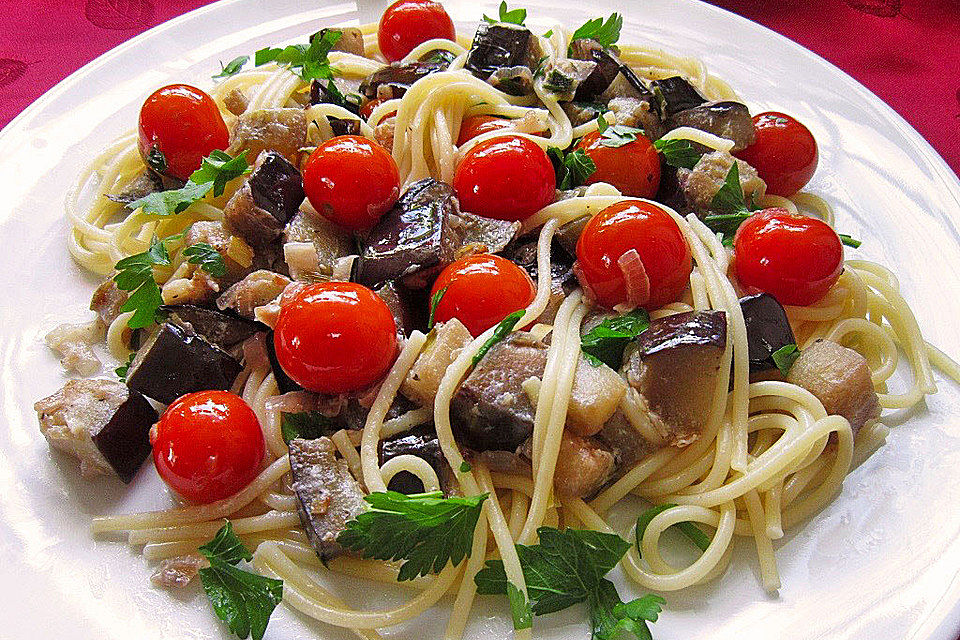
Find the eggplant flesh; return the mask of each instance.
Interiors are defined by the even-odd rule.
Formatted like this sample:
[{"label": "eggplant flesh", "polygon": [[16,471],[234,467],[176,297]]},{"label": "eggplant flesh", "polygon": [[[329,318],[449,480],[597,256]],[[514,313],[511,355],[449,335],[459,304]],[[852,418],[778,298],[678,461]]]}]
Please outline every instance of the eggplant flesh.
[{"label": "eggplant flesh", "polygon": [[746,327],[750,372],[754,373],[772,370],[778,368],[771,355],[780,349],[796,342],[785,311],[781,304],[771,295],[766,292],[744,297],[739,300]]},{"label": "eggplant flesh", "polygon": [[756,133],[748,108],[742,103],[731,101],[722,101],[718,102],[708,102],[698,106],[675,113],[668,122],[671,128],[686,126],[713,134],[734,141],[733,151],[740,151],[754,142]]},{"label": "eggplant flesh", "polygon": [[346,135],[359,135],[361,130],[360,125],[360,120],[356,119],[347,119],[328,117],[328,122],[335,137]]},{"label": "eggplant flesh", "polygon": [[578,39],[571,44],[571,52],[574,59],[590,61],[594,62],[595,66],[589,76],[578,85],[574,99],[583,102],[588,102],[596,100],[606,91],[620,72],[623,65],[619,59],[611,52],[592,39]]},{"label": "eggplant flesh", "polygon": [[231,352],[243,342],[258,332],[266,330],[266,326],[258,322],[234,314],[217,311],[193,305],[177,305],[160,307],[167,315],[167,321],[184,329],[188,328],[208,342],[227,352]]},{"label": "eggplant flesh", "polygon": [[271,214],[281,225],[286,224],[297,212],[305,197],[301,175],[298,169],[276,152],[267,152],[260,160],[260,165],[251,173],[248,183],[256,206]]},{"label": "eggplant flesh", "polygon": [[230,388],[242,368],[239,361],[221,348],[209,342],[195,332],[192,327],[181,327],[166,321],[151,341],[141,348],[129,370],[127,382],[129,387],[156,401],[167,404],[187,393],[213,389],[226,390]]},{"label": "eggplant flesh", "polygon": [[665,120],[679,112],[699,106],[707,101],[688,81],[678,75],[668,78],[652,81],[651,86],[653,92],[661,98],[661,118]]},{"label": "eggplant flesh", "polygon": [[495,253],[503,251],[516,236],[521,226],[519,222],[493,219],[465,212],[459,212],[457,215],[462,224],[462,241],[464,245],[483,245],[484,252]]},{"label": "eggplant flesh", "polygon": [[417,61],[406,63],[392,63],[365,78],[360,85],[360,92],[369,99],[384,97],[379,95],[381,86],[390,91],[388,98],[400,98],[411,85],[422,78],[447,68],[448,63],[438,59],[427,61]]},{"label": "eggplant flesh", "polygon": [[487,80],[497,69],[521,66],[531,67],[534,62],[532,50],[536,40],[529,30],[521,26],[504,23],[490,24],[482,21],[479,25],[465,64],[466,69],[482,80]]},{"label": "eggplant flesh", "polygon": [[353,280],[371,288],[390,280],[401,280],[404,285],[412,289],[425,288],[431,284],[434,275],[454,258],[454,253],[461,240],[459,229],[454,228],[457,222],[458,205],[452,186],[427,178],[413,184],[401,197],[394,206],[367,234],[362,251],[354,265]]},{"label": "eggplant flesh", "polygon": [[[413,455],[426,461],[435,471],[442,487],[446,485],[445,476],[449,468],[443,455],[436,433],[430,427],[422,427],[381,442],[380,449],[380,465],[400,455]],[[402,471],[393,476],[387,486],[388,490],[409,494],[421,493],[426,490],[422,482],[416,475],[406,471]]]}]

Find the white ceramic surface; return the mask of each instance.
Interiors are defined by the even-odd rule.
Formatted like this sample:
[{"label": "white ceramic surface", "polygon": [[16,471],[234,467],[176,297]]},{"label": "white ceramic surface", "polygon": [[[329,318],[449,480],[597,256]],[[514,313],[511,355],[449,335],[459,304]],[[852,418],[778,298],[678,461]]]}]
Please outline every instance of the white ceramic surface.
[{"label": "white ceramic surface", "polygon": [[[39,432],[31,403],[59,388],[64,378],[55,357],[42,345],[42,335],[60,322],[83,319],[95,279],[81,272],[66,255],[63,201],[67,185],[90,158],[111,139],[134,126],[139,104],[153,88],[174,81],[205,83],[221,61],[309,33],[320,26],[375,21],[381,8],[331,0],[224,0],[160,26],[101,57],[51,90],[0,133],[0,406],[0,638],[129,639],[227,638],[196,588],[174,596],[149,586],[150,567],[120,540],[93,540],[86,529],[91,516],[165,506],[170,500],[149,463],[129,490],[112,480],[81,481],[75,461],[50,452]],[[654,631],[658,640],[701,638],[873,639],[892,638],[954,640],[960,624],[960,392],[938,374],[939,391],[922,410],[901,417],[886,446],[847,479],[842,495],[825,511],[804,524],[777,545],[783,586],[778,597],[766,596],[758,585],[752,549],[743,543],[726,576],[711,585],[668,597],[666,610]],[[929,340],[957,357],[960,351],[955,322],[960,315],[960,182],[936,154],[904,121],[867,90],[817,56],[759,26],[694,0],[618,0],[586,8],[583,3],[529,0],[530,23],[547,28],[552,17],[572,26],[615,9],[625,14],[623,41],[655,44],[700,56],[735,87],[754,111],[776,108],[793,114],[809,126],[820,144],[820,166],[810,187],[835,204],[839,229],[864,240],[857,254],[893,266]],[[350,634],[311,622],[282,606],[269,626],[268,638],[349,638]],[[587,638],[584,611],[574,610],[536,621],[540,638]],[[487,639],[507,637],[504,607],[486,602],[466,637]],[[357,581],[340,581],[335,588],[345,596],[373,607],[399,600],[404,592],[386,593]],[[445,4],[461,29],[471,31],[483,12],[495,10],[495,1],[448,0]],[[418,639],[437,637],[447,615],[441,610],[385,634]]]}]

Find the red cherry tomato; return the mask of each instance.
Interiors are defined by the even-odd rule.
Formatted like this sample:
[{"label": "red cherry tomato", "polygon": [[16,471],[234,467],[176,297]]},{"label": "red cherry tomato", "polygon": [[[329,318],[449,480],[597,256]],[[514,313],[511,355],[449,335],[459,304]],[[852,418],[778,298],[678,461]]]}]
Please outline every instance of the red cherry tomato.
[{"label": "red cherry tomato", "polygon": [[757,288],[774,296],[783,305],[809,305],[821,299],[837,281],[843,269],[843,248],[840,238],[830,226],[817,218],[791,214],[786,209],[772,208],[757,213],[741,224],[734,238],[734,271],[741,284]]},{"label": "red cherry tomato", "polygon": [[810,131],[802,124],[790,116],[775,112],[764,112],[753,117],[756,139],[754,143],[735,155],[756,168],[759,175],[767,184],[766,193],[787,197],[794,194],[806,185],[813,175],[818,163],[818,153],[816,141]]},{"label": "red cherry tomato", "polygon": [[455,41],[456,34],[453,22],[440,3],[429,0],[399,0],[387,8],[380,20],[378,30],[378,39],[380,50],[388,61],[393,62],[400,60],[418,45],[432,39],[444,39]]},{"label": "red cherry tomato", "polygon": [[463,119],[456,144],[461,146],[471,139],[485,133],[493,131],[512,128],[512,122],[508,119],[486,115],[468,116]]},{"label": "red cherry tomato", "polygon": [[306,286],[281,308],[274,334],[274,345],[278,361],[285,372],[300,385],[314,392],[332,394],[360,391],[378,381],[387,373],[397,354],[397,338],[395,321],[386,303],[370,289],[358,284],[346,282],[325,282]]},{"label": "red cherry tomato", "polygon": [[596,214],[585,226],[578,242],[576,250],[580,276],[599,303],[607,307],[629,302],[627,282],[618,259],[632,249],[637,251],[649,284],[649,296],[645,302],[639,302],[639,306],[652,310],[678,300],[687,287],[692,266],[690,249],[678,225],[665,210],[655,204],[636,200],[628,200],[610,206]]},{"label": "red cherry tomato", "polygon": [[[376,107],[377,107],[385,101],[379,98],[378,98],[367,101],[361,108],[359,115],[365,119],[363,120],[369,120],[369,119]],[[382,118],[381,121],[396,115],[397,111],[392,111]]]},{"label": "red cherry tomato", "polygon": [[462,208],[466,211],[483,216],[503,220],[523,220],[554,200],[556,186],[554,169],[547,155],[537,144],[523,137],[511,135],[491,139],[478,144],[468,151],[456,170],[453,184]]},{"label": "red cherry tomato", "polygon": [[[184,180],[188,179],[191,173],[200,167],[203,159],[216,149],[226,149],[229,144],[229,133],[218,107],[209,95],[197,88],[182,84],[174,84],[159,89],[148,97],[142,106],[139,117],[139,152],[148,166],[162,173]],[[166,168],[161,170],[164,162]]]},{"label": "red cherry tomato", "polygon": [[363,137],[354,135],[346,135],[333,138],[317,147],[307,160],[303,172],[304,189],[311,204],[325,218],[347,229],[355,231],[370,228],[392,207],[399,197],[400,187],[399,170],[391,155],[380,145]]},{"label": "red cherry tomato", "polygon": [[576,146],[584,150],[596,166],[596,170],[586,181],[587,185],[603,181],[614,186],[625,195],[633,197],[652,198],[657,192],[660,180],[660,159],[657,151],[651,142],[641,135],[637,135],[636,139],[618,147],[611,147],[603,144],[605,140],[599,132],[591,132],[582,138]]},{"label": "red cherry tomato", "polygon": [[248,485],[259,474],[264,454],[264,437],[256,415],[241,397],[225,391],[211,390],[192,393],[182,396],[168,406],[151,434],[154,461],[159,474],[176,493],[196,503],[209,503],[231,496]]},{"label": "red cherry tomato", "polygon": [[533,301],[536,292],[532,280],[525,270],[505,258],[491,254],[475,254],[456,261],[445,268],[434,283],[431,297],[441,290],[446,289],[435,309],[435,322],[443,322],[455,317],[461,321],[474,337],[501,321],[512,312],[525,308]]}]

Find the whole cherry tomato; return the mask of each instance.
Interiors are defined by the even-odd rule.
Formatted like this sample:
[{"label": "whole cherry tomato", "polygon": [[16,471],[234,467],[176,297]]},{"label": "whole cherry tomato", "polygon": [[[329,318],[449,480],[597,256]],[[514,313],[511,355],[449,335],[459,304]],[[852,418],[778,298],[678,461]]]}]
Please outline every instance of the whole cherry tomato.
[{"label": "whole cherry tomato", "polygon": [[[628,200],[610,206],[596,214],[585,226],[576,246],[579,275],[600,304],[611,308],[618,304],[632,302],[648,310],[653,310],[678,300],[687,287],[692,266],[691,251],[679,226],[665,210],[655,204],[637,200]],[[645,272],[648,294],[646,300],[630,300],[627,277],[619,259],[631,250],[636,250],[643,268],[632,273],[635,288],[643,278],[641,271]]]},{"label": "whole cherry tomato", "polygon": [[399,0],[387,8],[380,19],[378,30],[378,42],[381,51],[388,61],[393,62],[400,60],[421,43],[434,39],[456,40],[456,34],[453,22],[440,3],[429,0]]},{"label": "whole cherry tomato", "polygon": [[192,172],[200,168],[202,160],[216,149],[226,149],[229,144],[229,133],[219,109],[213,99],[200,89],[185,84],[174,84],[158,89],[146,99],[140,111],[138,148],[146,164],[156,171],[186,181]]},{"label": "whole cherry tomato", "polygon": [[785,209],[770,208],[753,215],[741,224],[734,238],[734,271],[741,284],[757,288],[774,296],[783,305],[809,305],[821,299],[837,281],[843,269],[843,248],[840,238],[830,226],[817,218],[792,214]]},{"label": "whole cherry tomato", "polygon": [[534,142],[515,134],[491,139],[478,144],[468,151],[456,169],[453,185],[462,207],[465,211],[487,217],[503,220],[523,220],[553,201],[556,187],[555,172],[547,154]]},{"label": "whole cherry tomato", "polygon": [[358,284],[346,282],[326,282],[307,285],[282,307],[275,327],[274,345],[277,358],[282,368],[292,379],[305,388],[318,393],[331,394],[354,392],[365,389],[382,378],[389,370],[397,354],[397,333],[395,321],[386,303],[370,289]]},{"label": "whole cherry tomato", "polygon": [[818,151],[816,142],[810,131],[802,124],[790,116],[775,112],[766,112],[755,115],[753,119],[756,135],[755,142],[735,155],[752,165],[767,185],[766,193],[787,197],[793,195],[807,184],[815,172],[818,162]]},{"label": "whole cherry tomato", "polygon": [[487,115],[476,115],[467,117],[463,119],[456,144],[461,146],[471,139],[485,133],[492,131],[512,128],[511,120],[503,118]]},{"label": "whole cherry tomato", "polygon": [[159,474],[176,493],[196,503],[210,503],[233,495],[248,485],[259,474],[264,454],[264,437],[256,415],[241,397],[226,391],[211,390],[192,393],[180,397],[167,407],[151,434],[154,461]]},{"label": "whole cherry tomato", "polygon": [[361,136],[346,135],[333,138],[317,147],[307,160],[303,170],[304,189],[311,204],[325,218],[347,229],[355,231],[370,228],[389,210],[398,199],[400,191],[400,180],[398,167],[389,153],[380,145]]},{"label": "whole cherry tomato", "polygon": [[434,318],[436,322],[443,322],[455,317],[461,321],[474,337],[498,323],[511,313],[525,308],[533,301],[536,292],[532,280],[525,270],[505,258],[492,254],[476,254],[461,259],[447,266],[438,277],[433,286],[431,298],[442,290],[446,289],[436,306]]},{"label": "whole cherry tomato", "polygon": [[660,160],[657,150],[647,138],[638,134],[635,139],[619,146],[607,146],[611,141],[595,131],[584,136],[576,146],[584,150],[596,166],[596,171],[587,178],[586,183],[606,182],[617,188],[622,194],[633,197],[652,198],[657,192],[660,180]]}]

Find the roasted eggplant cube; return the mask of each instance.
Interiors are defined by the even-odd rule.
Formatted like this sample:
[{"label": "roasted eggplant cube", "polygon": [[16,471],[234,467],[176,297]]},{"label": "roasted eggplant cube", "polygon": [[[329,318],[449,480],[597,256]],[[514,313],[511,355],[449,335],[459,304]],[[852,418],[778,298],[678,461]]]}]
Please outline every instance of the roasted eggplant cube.
[{"label": "roasted eggplant cube", "polygon": [[638,391],[654,428],[664,435],[668,444],[682,446],[696,440],[707,419],[716,388],[721,359],[726,345],[727,330],[726,315],[724,311],[694,311],[662,317],[651,322],[650,327],[637,338],[626,365],[628,383]]},{"label": "roasted eggplant cube", "polygon": [[82,475],[89,476],[113,472],[125,483],[129,483],[151,450],[148,433],[158,417],[157,412],[143,396],[117,381],[101,379],[69,380],[60,391],[34,404],[40,423],[40,429],[52,447],[75,456],[80,460]]},{"label": "roasted eggplant cube", "polygon": [[747,336],[750,371],[753,373],[776,369],[777,366],[772,357],[773,353],[788,345],[795,344],[795,338],[785,311],[781,304],[771,295],[766,292],[744,297],[739,300],[745,323]]},{"label": "roasted eggplant cube", "polygon": [[461,223],[462,231],[462,241],[464,246],[475,245],[483,245],[483,251],[491,253],[498,253],[504,249],[513,241],[521,226],[519,222],[493,219],[465,212],[458,212],[458,217]]},{"label": "roasted eggplant cube", "polygon": [[[380,465],[391,459],[401,455],[413,455],[426,461],[435,471],[442,487],[446,485],[445,477],[449,467],[445,461],[437,436],[432,428],[418,428],[412,431],[381,442],[380,449]],[[423,493],[425,488],[421,480],[415,475],[406,471],[402,471],[393,476],[387,486],[388,490],[395,491],[406,494]]]},{"label": "roasted eggplant cube", "polygon": [[193,305],[169,305],[160,308],[167,314],[167,321],[185,329],[189,328],[210,343],[228,352],[233,350],[258,332],[267,330],[266,326],[261,323],[230,313],[217,311]]},{"label": "roasted eggplant cube", "polygon": [[365,510],[364,494],[345,461],[336,457],[336,447],[329,438],[323,437],[314,440],[294,439],[289,442],[289,455],[293,489],[297,499],[298,513],[309,540],[322,560],[327,560],[339,554],[343,550],[335,540],[347,523]]},{"label": "roasted eggplant cube", "polygon": [[460,234],[452,225],[458,206],[453,189],[450,185],[428,178],[412,184],[394,206],[367,234],[362,251],[354,266],[353,280],[371,288],[387,281],[399,280],[410,289],[425,288],[431,284],[434,276],[441,268],[453,260],[454,252],[460,241]]},{"label": "roasted eggplant cube", "polygon": [[481,22],[476,33],[464,67],[478,78],[485,80],[495,71],[500,68],[528,65],[533,36],[529,30],[521,26],[505,23],[492,24]]},{"label": "roasted eggplant cube", "polygon": [[651,84],[654,94],[659,94],[662,98],[662,105],[663,110],[660,114],[662,119],[666,119],[678,112],[698,106],[708,101],[686,80],[678,75],[667,78],[653,81]]},{"label": "roasted eggplant cube", "polygon": [[[313,79],[311,83],[310,92],[310,105],[327,104],[332,104],[343,107],[352,113],[359,115],[362,98],[355,93],[351,93],[343,90],[337,86],[336,81],[332,80],[327,80]],[[335,90],[331,92],[331,82]]]},{"label": "roasted eggplant cube", "polygon": [[451,415],[455,436],[461,444],[476,451],[496,450],[513,451],[532,435],[535,408],[522,387],[523,382],[532,377],[542,378],[547,356],[547,346],[526,333],[518,332],[492,347],[458,388],[451,402]]},{"label": "roasted eggplant cube", "polygon": [[142,347],[130,368],[127,381],[129,387],[161,403],[168,404],[182,395],[197,391],[213,389],[228,390],[242,369],[240,362],[222,349],[207,341],[190,328],[181,327],[166,321],[153,339]]},{"label": "roasted eggplant cube", "polygon": [[297,212],[305,197],[301,175],[298,169],[276,152],[267,152],[260,162],[260,166],[254,170],[249,179],[249,183],[255,204],[272,215],[281,225],[285,225]]},{"label": "roasted eggplant cube", "polygon": [[574,59],[585,60],[595,62],[596,64],[590,75],[578,86],[574,100],[588,102],[596,100],[605,92],[620,72],[623,66],[620,60],[610,51],[591,39],[579,39],[571,43],[571,52]]},{"label": "roasted eggplant cube", "polygon": [[406,63],[392,63],[365,78],[360,85],[360,92],[370,99],[377,99],[381,91],[380,87],[389,88],[389,98],[399,98],[403,96],[407,88],[422,78],[445,69],[449,64],[439,60],[431,60],[429,61],[417,61]]},{"label": "roasted eggplant cube", "polygon": [[731,101],[708,102],[692,108],[677,112],[669,119],[670,128],[685,126],[704,131],[734,141],[733,151],[740,151],[754,142],[756,133],[748,108],[742,103]]},{"label": "roasted eggplant cube", "polygon": [[360,120],[356,119],[347,119],[335,118],[329,117],[328,121],[334,136],[353,135],[359,135],[361,130],[360,125]]}]

